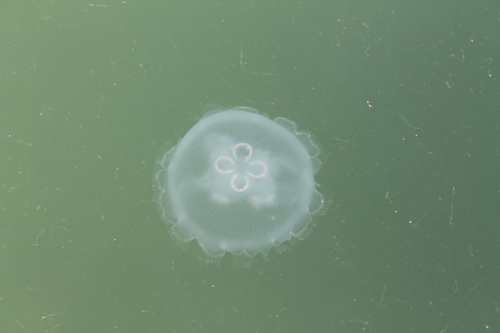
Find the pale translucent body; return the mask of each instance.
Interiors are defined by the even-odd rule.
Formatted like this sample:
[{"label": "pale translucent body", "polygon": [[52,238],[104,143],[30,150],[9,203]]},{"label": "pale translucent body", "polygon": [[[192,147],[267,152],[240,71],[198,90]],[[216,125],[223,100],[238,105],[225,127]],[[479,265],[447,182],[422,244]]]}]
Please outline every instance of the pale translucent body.
[{"label": "pale translucent body", "polygon": [[309,134],[298,132],[294,123],[283,118],[273,120],[257,114],[253,109],[240,107],[232,110],[218,112],[206,116],[195,125],[176,146],[159,157],[154,179],[156,202],[163,218],[171,227],[170,234],[181,243],[195,240],[209,259],[219,260],[226,252],[251,257],[259,253],[265,254],[273,247],[280,249],[290,240],[304,238],[311,229],[311,215],[323,208],[323,198],[317,190],[314,175],[319,167],[317,156],[320,151]]}]

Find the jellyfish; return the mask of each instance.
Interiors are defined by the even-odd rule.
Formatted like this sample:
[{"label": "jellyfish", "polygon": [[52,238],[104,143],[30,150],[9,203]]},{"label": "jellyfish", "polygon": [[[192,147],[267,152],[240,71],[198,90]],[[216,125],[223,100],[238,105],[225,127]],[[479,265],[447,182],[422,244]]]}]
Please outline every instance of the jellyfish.
[{"label": "jellyfish", "polygon": [[312,217],[324,209],[324,198],[318,191],[314,177],[320,166],[320,147],[308,132],[300,132],[292,121],[280,117],[272,120],[249,107],[236,107],[232,109],[208,113],[191,128],[175,147],[159,154],[153,179],[156,203],[163,221],[168,224],[171,237],[182,245],[193,244],[198,248],[199,257],[209,262],[219,263],[225,255],[237,256],[244,261],[260,256],[267,257],[271,249],[282,252],[296,241],[307,237],[314,225]]}]

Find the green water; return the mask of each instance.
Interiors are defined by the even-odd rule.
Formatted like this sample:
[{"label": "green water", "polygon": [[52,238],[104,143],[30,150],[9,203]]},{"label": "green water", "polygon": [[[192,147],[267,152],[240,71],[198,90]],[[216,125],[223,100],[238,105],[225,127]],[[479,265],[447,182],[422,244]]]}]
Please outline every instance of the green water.
[{"label": "green water", "polygon": [[[209,1],[4,1],[0,7],[0,332],[491,332],[500,331],[499,254],[499,92],[500,58],[498,14],[500,6],[495,0],[475,3],[450,2],[256,1],[227,2]],[[174,145],[214,103],[224,108],[247,105],[272,117],[286,117],[311,132],[322,146],[324,164],[315,177],[330,207],[324,215],[316,216],[313,234],[283,253],[271,253],[268,261],[259,260],[249,269],[211,266],[197,260],[194,254],[171,240],[153,202],[152,176],[158,152]]]}]

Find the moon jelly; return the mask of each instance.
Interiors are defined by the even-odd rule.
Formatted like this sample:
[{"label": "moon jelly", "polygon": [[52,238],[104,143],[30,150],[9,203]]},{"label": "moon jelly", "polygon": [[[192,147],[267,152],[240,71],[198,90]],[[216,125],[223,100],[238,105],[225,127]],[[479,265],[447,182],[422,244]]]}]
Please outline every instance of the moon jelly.
[{"label": "moon jelly", "polygon": [[312,229],[312,216],[322,210],[324,203],[323,196],[317,191],[314,176],[320,165],[318,157],[321,149],[309,133],[299,131],[293,122],[284,118],[277,118],[273,121],[250,108],[238,107],[233,109],[208,114],[189,130],[176,146],[159,155],[154,176],[155,201],[160,211],[161,217],[170,227],[170,235],[181,244],[194,244],[201,252],[204,259],[209,262],[219,262],[227,252],[248,261],[259,254],[265,257],[271,249],[284,250],[295,240],[304,239]]}]

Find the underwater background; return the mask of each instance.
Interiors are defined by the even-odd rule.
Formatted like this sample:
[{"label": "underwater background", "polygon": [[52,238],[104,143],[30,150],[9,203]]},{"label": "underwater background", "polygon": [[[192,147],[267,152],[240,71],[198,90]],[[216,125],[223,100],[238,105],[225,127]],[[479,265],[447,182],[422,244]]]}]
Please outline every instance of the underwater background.
[{"label": "underwater background", "polygon": [[[0,9],[0,332],[495,332],[500,331],[500,204],[500,43],[500,4],[496,1],[467,2],[257,1],[155,1],[3,0]],[[325,214],[314,216],[315,227],[310,236],[287,251],[270,253],[269,260],[257,260],[249,269],[206,265],[171,239],[153,201],[152,176],[158,154],[176,143],[214,104],[223,109],[239,106],[253,107],[271,118],[285,117],[311,133],[322,146],[323,166],[314,177],[329,206]]]}]

